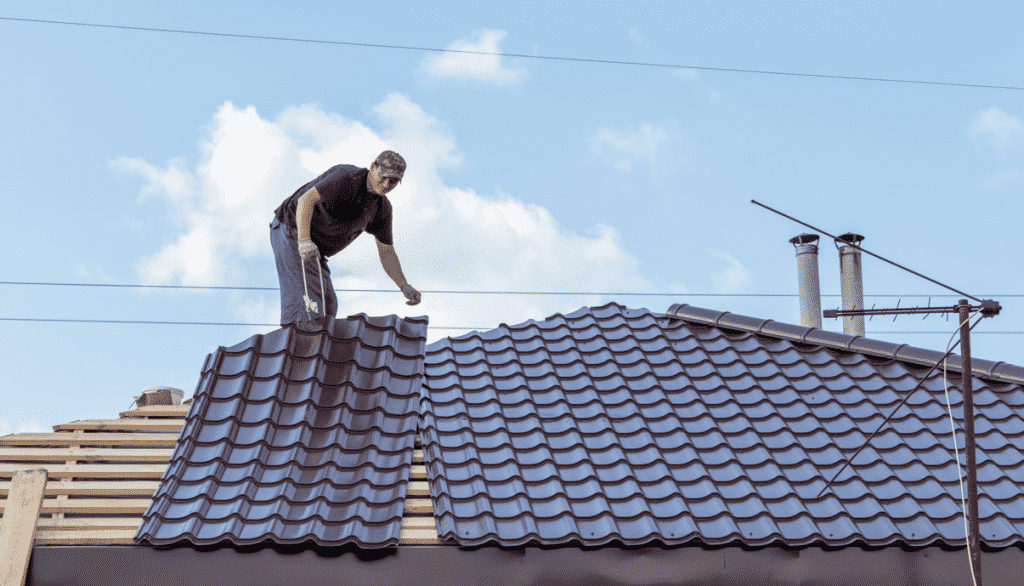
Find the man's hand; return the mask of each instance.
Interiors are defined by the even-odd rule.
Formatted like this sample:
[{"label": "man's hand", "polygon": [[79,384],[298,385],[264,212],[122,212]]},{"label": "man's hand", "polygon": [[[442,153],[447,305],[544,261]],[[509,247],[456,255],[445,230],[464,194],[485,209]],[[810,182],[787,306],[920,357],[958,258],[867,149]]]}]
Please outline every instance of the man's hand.
[{"label": "man's hand", "polygon": [[421,294],[414,288],[411,285],[407,284],[400,289],[404,296],[408,299],[407,305],[416,305],[420,303],[421,299]]},{"label": "man's hand", "polygon": [[300,256],[303,262],[307,261],[310,257],[317,258],[319,257],[319,251],[316,245],[308,238],[298,240],[298,247]]}]

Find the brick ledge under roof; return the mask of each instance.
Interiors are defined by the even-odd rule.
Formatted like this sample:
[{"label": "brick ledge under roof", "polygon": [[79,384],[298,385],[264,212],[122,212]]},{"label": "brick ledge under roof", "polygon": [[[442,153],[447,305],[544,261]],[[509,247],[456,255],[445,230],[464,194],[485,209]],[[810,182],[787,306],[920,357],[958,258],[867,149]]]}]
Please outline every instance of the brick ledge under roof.
[{"label": "brick ledge under roof", "polygon": [[[930,367],[941,361],[944,353],[903,344],[899,344],[806,326],[802,326],[698,307],[686,304],[672,304],[665,315],[669,317],[716,327],[748,332],[801,343],[821,345],[830,348],[879,357],[899,360]],[[1024,384],[1024,367],[972,357],[972,371],[976,377],[986,380],[1019,384]],[[947,369],[962,374],[960,354],[951,354],[947,361]]]}]

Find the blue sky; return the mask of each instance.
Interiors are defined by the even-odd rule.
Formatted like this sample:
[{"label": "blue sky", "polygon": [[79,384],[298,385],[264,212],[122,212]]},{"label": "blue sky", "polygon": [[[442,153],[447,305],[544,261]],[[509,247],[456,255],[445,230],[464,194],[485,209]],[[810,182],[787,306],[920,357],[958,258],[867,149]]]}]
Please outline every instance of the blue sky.
[{"label": "blue sky", "polygon": [[[5,162],[0,184],[8,209],[3,280],[33,282],[278,287],[267,226],[279,202],[334,163],[366,165],[385,147],[401,152],[410,164],[403,184],[393,192],[395,248],[409,281],[424,293],[421,305],[409,308],[381,268],[371,236],[364,235],[330,261],[337,289],[390,289],[389,293],[340,292],[339,318],[350,314],[430,316],[430,342],[476,329],[515,323],[611,302],[660,312],[677,302],[795,323],[800,319],[796,297],[439,294],[429,290],[797,294],[796,260],[789,239],[806,229],[749,203],[753,198],[835,234],[851,231],[865,235],[864,247],[975,296],[998,296],[1004,313],[979,325],[971,341],[975,357],[1024,364],[1024,336],[984,332],[1023,331],[1024,288],[1019,248],[1024,163],[1024,91],[621,65],[237,38],[0,20],[0,154]],[[505,4],[445,3],[217,2],[11,2],[0,11],[2,17],[516,54],[1023,87],[1020,3],[675,3],[613,2]],[[115,417],[147,385],[167,385],[193,394],[206,354],[273,327],[2,321],[4,397],[0,434],[41,430],[73,419]],[[276,323],[278,292],[0,285],[3,318]],[[870,295],[942,295],[950,292],[869,257],[863,259],[866,303],[892,307],[898,299]],[[955,324],[933,317],[875,318],[866,325],[871,337],[943,350]],[[824,241],[819,254],[822,294],[839,294],[838,252]],[[902,297],[900,306],[927,304],[927,298]],[[842,332],[842,321],[825,320],[825,328]],[[931,304],[953,304],[957,297],[934,297]]]}]

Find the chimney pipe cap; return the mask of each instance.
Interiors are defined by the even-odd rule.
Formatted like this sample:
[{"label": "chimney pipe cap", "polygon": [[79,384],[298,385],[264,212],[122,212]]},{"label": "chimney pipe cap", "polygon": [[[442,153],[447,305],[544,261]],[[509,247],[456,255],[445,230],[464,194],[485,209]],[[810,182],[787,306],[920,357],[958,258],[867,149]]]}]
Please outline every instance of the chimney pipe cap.
[{"label": "chimney pipe cap", "polygon": [[806,244],[813,243],[818,241],[820,237],[817,234],[803,233],[790,239],[789,241],[796,246]]},{"label": "chimney pipe cap", "polygon": [[864,240],[864,236],[850,232],[837,236],[837,240],[847,244],[859,245],[860,242]]}]

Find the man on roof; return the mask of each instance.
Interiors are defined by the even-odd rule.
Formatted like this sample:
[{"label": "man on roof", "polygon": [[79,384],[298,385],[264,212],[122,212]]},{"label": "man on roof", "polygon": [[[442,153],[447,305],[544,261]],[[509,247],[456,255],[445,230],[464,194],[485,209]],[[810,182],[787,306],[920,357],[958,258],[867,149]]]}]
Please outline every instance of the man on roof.
[{"label": "man on roof", "polygon": [[371,233],[375,238],[383,268],[407,299],[408,306],[420,303],[421,294],[406,281],[393,245],[392,226],[392,205],[385,195],[401,183],[407,164],[397,152],[386,150],[379,155],[368,169],[349,165],[335,165],[297,190],[276,209],[270,233],[281,290],[281,325],[292,323],[305,331],[316,331],[326,324],[326,317],[336,317],[338,304],[326,259],[344,249],[363,232]]}]

